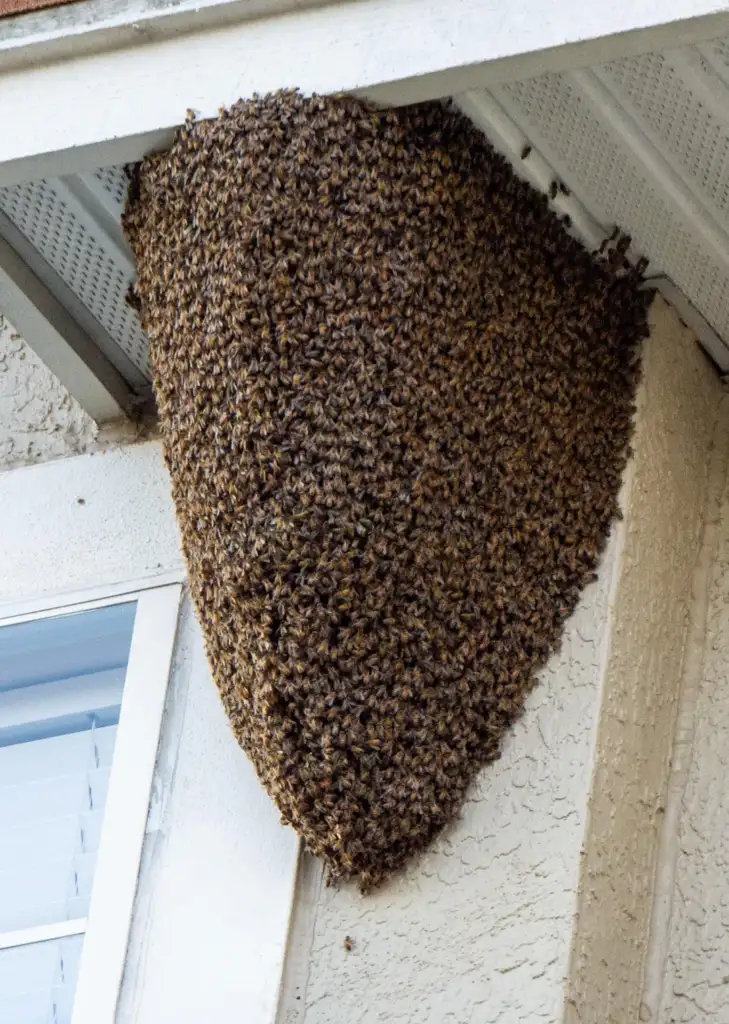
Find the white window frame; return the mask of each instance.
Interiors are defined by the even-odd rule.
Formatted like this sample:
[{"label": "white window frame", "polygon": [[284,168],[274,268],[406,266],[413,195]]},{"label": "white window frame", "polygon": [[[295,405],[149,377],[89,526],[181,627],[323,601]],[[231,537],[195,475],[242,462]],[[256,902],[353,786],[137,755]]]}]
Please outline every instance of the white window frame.
[{"label": "white window frame", "polygon": [[112,586],[65,597],[43,599],[15,610],[0,607],[0,627],[135,601],[137,605],[131,642],[88,918],[0,935],[0,949],[85,933],[73,1006],[72,1024],[114,1024],[124,969],[168,682],[172,663],[182,587],[180,581],[160,586],[159,581],[138,586]]}]

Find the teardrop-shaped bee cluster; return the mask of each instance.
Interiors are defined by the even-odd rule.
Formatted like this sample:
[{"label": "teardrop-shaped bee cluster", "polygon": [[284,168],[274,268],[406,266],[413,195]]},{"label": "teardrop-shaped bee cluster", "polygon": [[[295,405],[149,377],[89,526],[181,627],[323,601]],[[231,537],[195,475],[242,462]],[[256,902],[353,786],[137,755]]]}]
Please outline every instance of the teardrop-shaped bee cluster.
[{"label": "teardrop-shaped bee cluster", "polygon": [[336,877],[356,876],[366,889],[397,868],[457,815],[476,771],[494,758],[586,583],[592,578],[613,517],[628,451],[637,374],[637,343],[645,331],[645,300],[635,274],[587,255],[462,115],[439,104],[381,112],[350,98],[310,98],[284,92],[242,102],[209,121],[187,120],[169,151],[143,161],[124,222],[137,258],[136,298],[150,343],[159,413],[190,579],[216,682],[236,734],[282,814]]}]

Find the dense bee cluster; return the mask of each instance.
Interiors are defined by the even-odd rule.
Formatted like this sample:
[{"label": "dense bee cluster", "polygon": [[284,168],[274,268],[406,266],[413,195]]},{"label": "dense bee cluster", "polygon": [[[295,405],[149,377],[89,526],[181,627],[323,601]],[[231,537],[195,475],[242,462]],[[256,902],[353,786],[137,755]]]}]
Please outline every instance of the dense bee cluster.
[{"label": "dense bee cluster", "polygon": [[636,346],[645,329],[645,302],[632,275],[581,251],[538,196],[520,182],[463,116],[438,104],[380,112],[349,98],[308,98],[285,92],[239,103],[212,121],[185,123],[169,151],[143,161],[125,223],[138,260],[137,298],[151,347],[159,412],[191,584],[216,681],[235,732],[283,815],[336,877],[357,877],[364,888],[381,881],[453,819],[477,770],[499,755],[499,747],[596,564],[617,507],[618,488],[628,452],[637,370]]}]

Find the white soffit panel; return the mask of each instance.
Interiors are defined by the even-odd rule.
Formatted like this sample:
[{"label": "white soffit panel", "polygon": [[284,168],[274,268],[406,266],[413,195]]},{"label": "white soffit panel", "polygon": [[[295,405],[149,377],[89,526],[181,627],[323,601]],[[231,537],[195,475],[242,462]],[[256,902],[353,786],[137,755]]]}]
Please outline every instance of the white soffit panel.
[{"label": "white soffit panel", "polygon": [[[617,227],[632,237],[631,259],[647,258],[648,272],[694,330],[723,373],[729,372],[729,38],[713,42],[619,59],[586,69],[540,75],[462,94],[456,101],[532,185],[550,194],[553,209],[570,219],[572,232],[593,250]],[[147,342],[135,312],[125,300],[134,273],[133,259],[121,232],[120,219],[126,197],[127,179],[122,167],[108,167],[60,178],[26,182],[0,189],[0,233],[137,395],[145,394],[150,382]]]},{"label": "white soffit panel", "polygon": [[[462,95],[457,101],[524,177],[548,191],[550,178],[567,186],[568,198],[560,190],[553,204],[559,212],[569,214],[578,235],[593,248],[595,232],[607,237],[616,226],[632,237],[631,256],[649,260],[648,277],[668,278],[683,297],[685,320],[705,322],[699,336],[721,370],[729,372],[729,39],[711,43],[632,57],[577,71],[547,74]],[[535,168],[547,183],[535,181]]]},{"label": "white soffit panel", "polygon": [[127,292],[134,275],[134,261],[123,235],[120,222],[126,196],[128,182],[123,167],[111,167],[61,178],[25,182],[0,189],[0,233],[59,302],[65,307],[109,361],[137,393],[143,392],[151,377],[148,360],[148,344],[135,311],[126,301]]}]

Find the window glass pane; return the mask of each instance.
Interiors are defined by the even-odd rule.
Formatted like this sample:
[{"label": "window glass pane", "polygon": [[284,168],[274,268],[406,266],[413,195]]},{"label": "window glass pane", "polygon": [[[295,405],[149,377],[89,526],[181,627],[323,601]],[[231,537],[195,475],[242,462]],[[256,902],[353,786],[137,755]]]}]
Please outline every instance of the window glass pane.
[{"label": "window glass pane", "polygon": [[70,1024],[74,992],[83,939],[83,935],[79,935],[0,951],[0,1024]]},{"label": "window glass pane", "polygon": [[[0,937],[87,916],[136,608],[135,601],[98,609],[0,627]],[[0,1024],[61,1024],[69,1019],[83,935],[13,946],[0,951]]]}]

